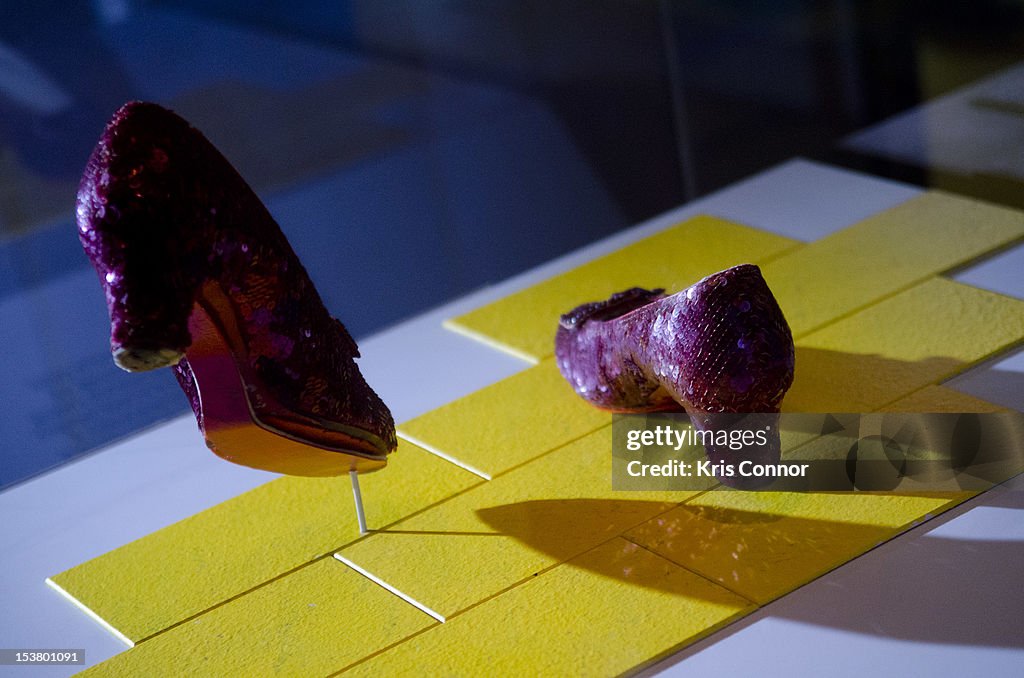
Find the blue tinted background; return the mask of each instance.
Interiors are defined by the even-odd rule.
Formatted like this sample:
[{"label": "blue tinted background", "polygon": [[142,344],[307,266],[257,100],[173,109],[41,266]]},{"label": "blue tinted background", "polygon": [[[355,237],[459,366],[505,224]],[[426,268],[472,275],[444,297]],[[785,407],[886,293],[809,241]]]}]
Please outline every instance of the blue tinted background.
[{"label": "blue tinted background", "polygon": [[[976,3],[967,22],[952,3],[934,3],[926,20],[908,3],[784,2],[621,2],[612,0],[263,2],[181,0],[177,2],[9,0],[0,6],[0,368],[3,406],[0,416],[0,488],[187,409],[170,373],[126,375],[111,364],[103,296],[77,241],[72,217],[77,178],[109,114],[127,99],[150,99],[174,109],[198,126],[232,160],[266,202],[309,270],[331,311],[360,337],[486,284],[506,277],[797,154],[821,156],[840,136],[1019,59],[1020,16],[1013,3]],[[985,42],[984,59],[952,60],[956,68],[924,68],[935,55],[979,54],[971,39]]]}]

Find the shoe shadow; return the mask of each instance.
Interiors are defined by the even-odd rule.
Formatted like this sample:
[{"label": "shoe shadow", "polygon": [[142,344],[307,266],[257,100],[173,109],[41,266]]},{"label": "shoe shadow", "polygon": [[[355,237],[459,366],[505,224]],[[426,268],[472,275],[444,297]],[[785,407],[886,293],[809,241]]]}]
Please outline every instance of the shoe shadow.
[{"label": "shoe shadow", "polygon": [[966,366],[963,362],[950,357],[935,356],[916,361],[907,361],[884,357],[876,354],[860,354],[797,346],[794,381],[781,406],[784,412],[850,413],[871,412],[903,395],[909,394],[929,384],[939,383],[959,373]]},{"label": "shoe shadow", "polygon": [[[574,499],[530,501],[486,508],[476,512],[491,528],[547,555],[605,577],[691,599],[708,597],[707,589],[690,589],[677,578],[665,577],[637,579],[619,557],[603,563],[577,557],[584,538],[594,545],[617,536],[623,512],[653,517],[628,532],[628,540],[731,590],[766,603],[790,592],[895,536],[893,528],[858,523],[825,521],[719,507],[681,505],[666,512],[664,503],[635,500]],[[864,634],[926,642],[997,647],[1024,647],[1024,635],[1016,624],[1007,624],[1024,606],[1024,590],[991,582],[1016,582],[1019,563],[1024,562],[1024,542],[935,539],[925,536],[914,539],[911,551],[897,553],[907,567],[881,572],[852,597],[846,586],[815,588],[813,600],[786,598],[772,606],[771,615]],[[987,624],[964,616],[961,610],[993,610]],[[623,558],[635,547],[624,544]]]},{"label": "shoe shadow", "polygon": [[[642,524],[676,508],[672,503],[639,500],[575,499],[558,499],[554,500],[534,500],[479,509],[476,513],[496,533],[514,538],[528,547],[553,558],[576,565],[572,559],[598,544],[614,538],[636,525]],[[681,587],[676,579],[666,577],[636,582],[624,575],[621,563],[594,564],[588,562],[587,569],[597,574],[638,584],[688,598],[700,597],[700,592]],[[755,525],[773,523],[781,518],[768,514],[733,514],[731,520],[745,520]],[[670,531],[675,529],[670,523],[665,528]]]}]

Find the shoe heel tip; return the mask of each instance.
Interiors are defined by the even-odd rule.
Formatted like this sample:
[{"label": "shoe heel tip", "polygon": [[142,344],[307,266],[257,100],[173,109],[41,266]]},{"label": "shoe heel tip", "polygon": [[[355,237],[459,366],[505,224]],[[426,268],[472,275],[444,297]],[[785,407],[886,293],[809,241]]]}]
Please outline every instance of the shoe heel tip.
[{"label": "shoe heel tip", "polygon": [[128,348],[123,347],[113,350],[113,359],[116,365],[127,372],[142,372],[175,365],[184,357],[184,353],[176,350],[163,348],[156,349]]}]

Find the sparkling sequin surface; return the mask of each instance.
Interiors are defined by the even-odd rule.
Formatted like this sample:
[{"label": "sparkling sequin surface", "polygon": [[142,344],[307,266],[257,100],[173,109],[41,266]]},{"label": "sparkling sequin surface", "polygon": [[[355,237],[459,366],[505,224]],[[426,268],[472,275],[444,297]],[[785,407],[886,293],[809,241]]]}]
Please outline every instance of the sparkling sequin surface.
[{"label": "sparkling sequin surface", "polygon": [[711,275],[678,294],[666,297],[659,291],[630,290],[612,297],[608,302],[589,303],[564,315],[556,339],[556,355],[560,370],[579,395],[601,408],[623,411],[646,411],[684,408],[692,412],[776,412],[793,379],[794,351],[792,336],[784,316],[756,265],[745,264]]},{"label": "sparkling sequin surface", "polygon": [[365,382],[355,363],[358,348],[341,323],[330,316],[309,277],[273,218],[239,174],[203,135],[174,113],[154,104],[132,102],[117,111],[90,157],[78,193],[77,218],[81,243],[100,276],[111,317],[111,346],[123,367],[135,369],[172,365],[202,428],[204,424],[198,386],[185,355],[190,345],[189,318],[203,309],[224,331],[255,418],[297,421],[306,427],[365,431],[365,439],[381,455],[395,448],[396,442],[391,412]]},{"label": "sparkling sequin surface", "polygon": [[[718,413],[777,413],[794,375],[794,345],[789,326],[757,266],[746,263],[712,275],[668,298],[661,291],[627,290],[604,302],[585,304],[564,315],[556,336],[556,357],[560,371],[581,397],[601,408],[623,412],[687,410],[698,429],[714,429],[722,423]],[[715,461],[729,456],[728,450],[707,450]],[[776,437],[769,456],[777,459],[779,450]],[[771,416],[760,424],[772,425]]]}]

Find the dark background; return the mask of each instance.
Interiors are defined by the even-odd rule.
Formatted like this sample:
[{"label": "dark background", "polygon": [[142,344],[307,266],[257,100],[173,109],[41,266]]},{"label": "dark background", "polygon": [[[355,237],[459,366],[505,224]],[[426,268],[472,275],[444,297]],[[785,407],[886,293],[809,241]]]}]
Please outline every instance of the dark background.
[{"label": "dark background", "polygon": [[[0,327],[3,412],[0,418],[0,487],[19,481],[187,408],[169,374],[125,375],[110,363],[101,290],[77,242],[73,220],[75,188],[89,151],[111,113],[130,98],[158,101],[193,121],[230,158],[268,204],[313,276],[328,306],[357,338],[665,211],[798,154],[920,184],[933,183],[935,170],[836,146],[854,132],[1019,62],[1024,40],[1024,4],[1017,2],[692,1],[628,2],[606,0],[242,2],[228,0],[41,2],[9,0],[0,5]],[[967,179],[943,186],[1015,204],[1017,183],[998,194]]]}]

